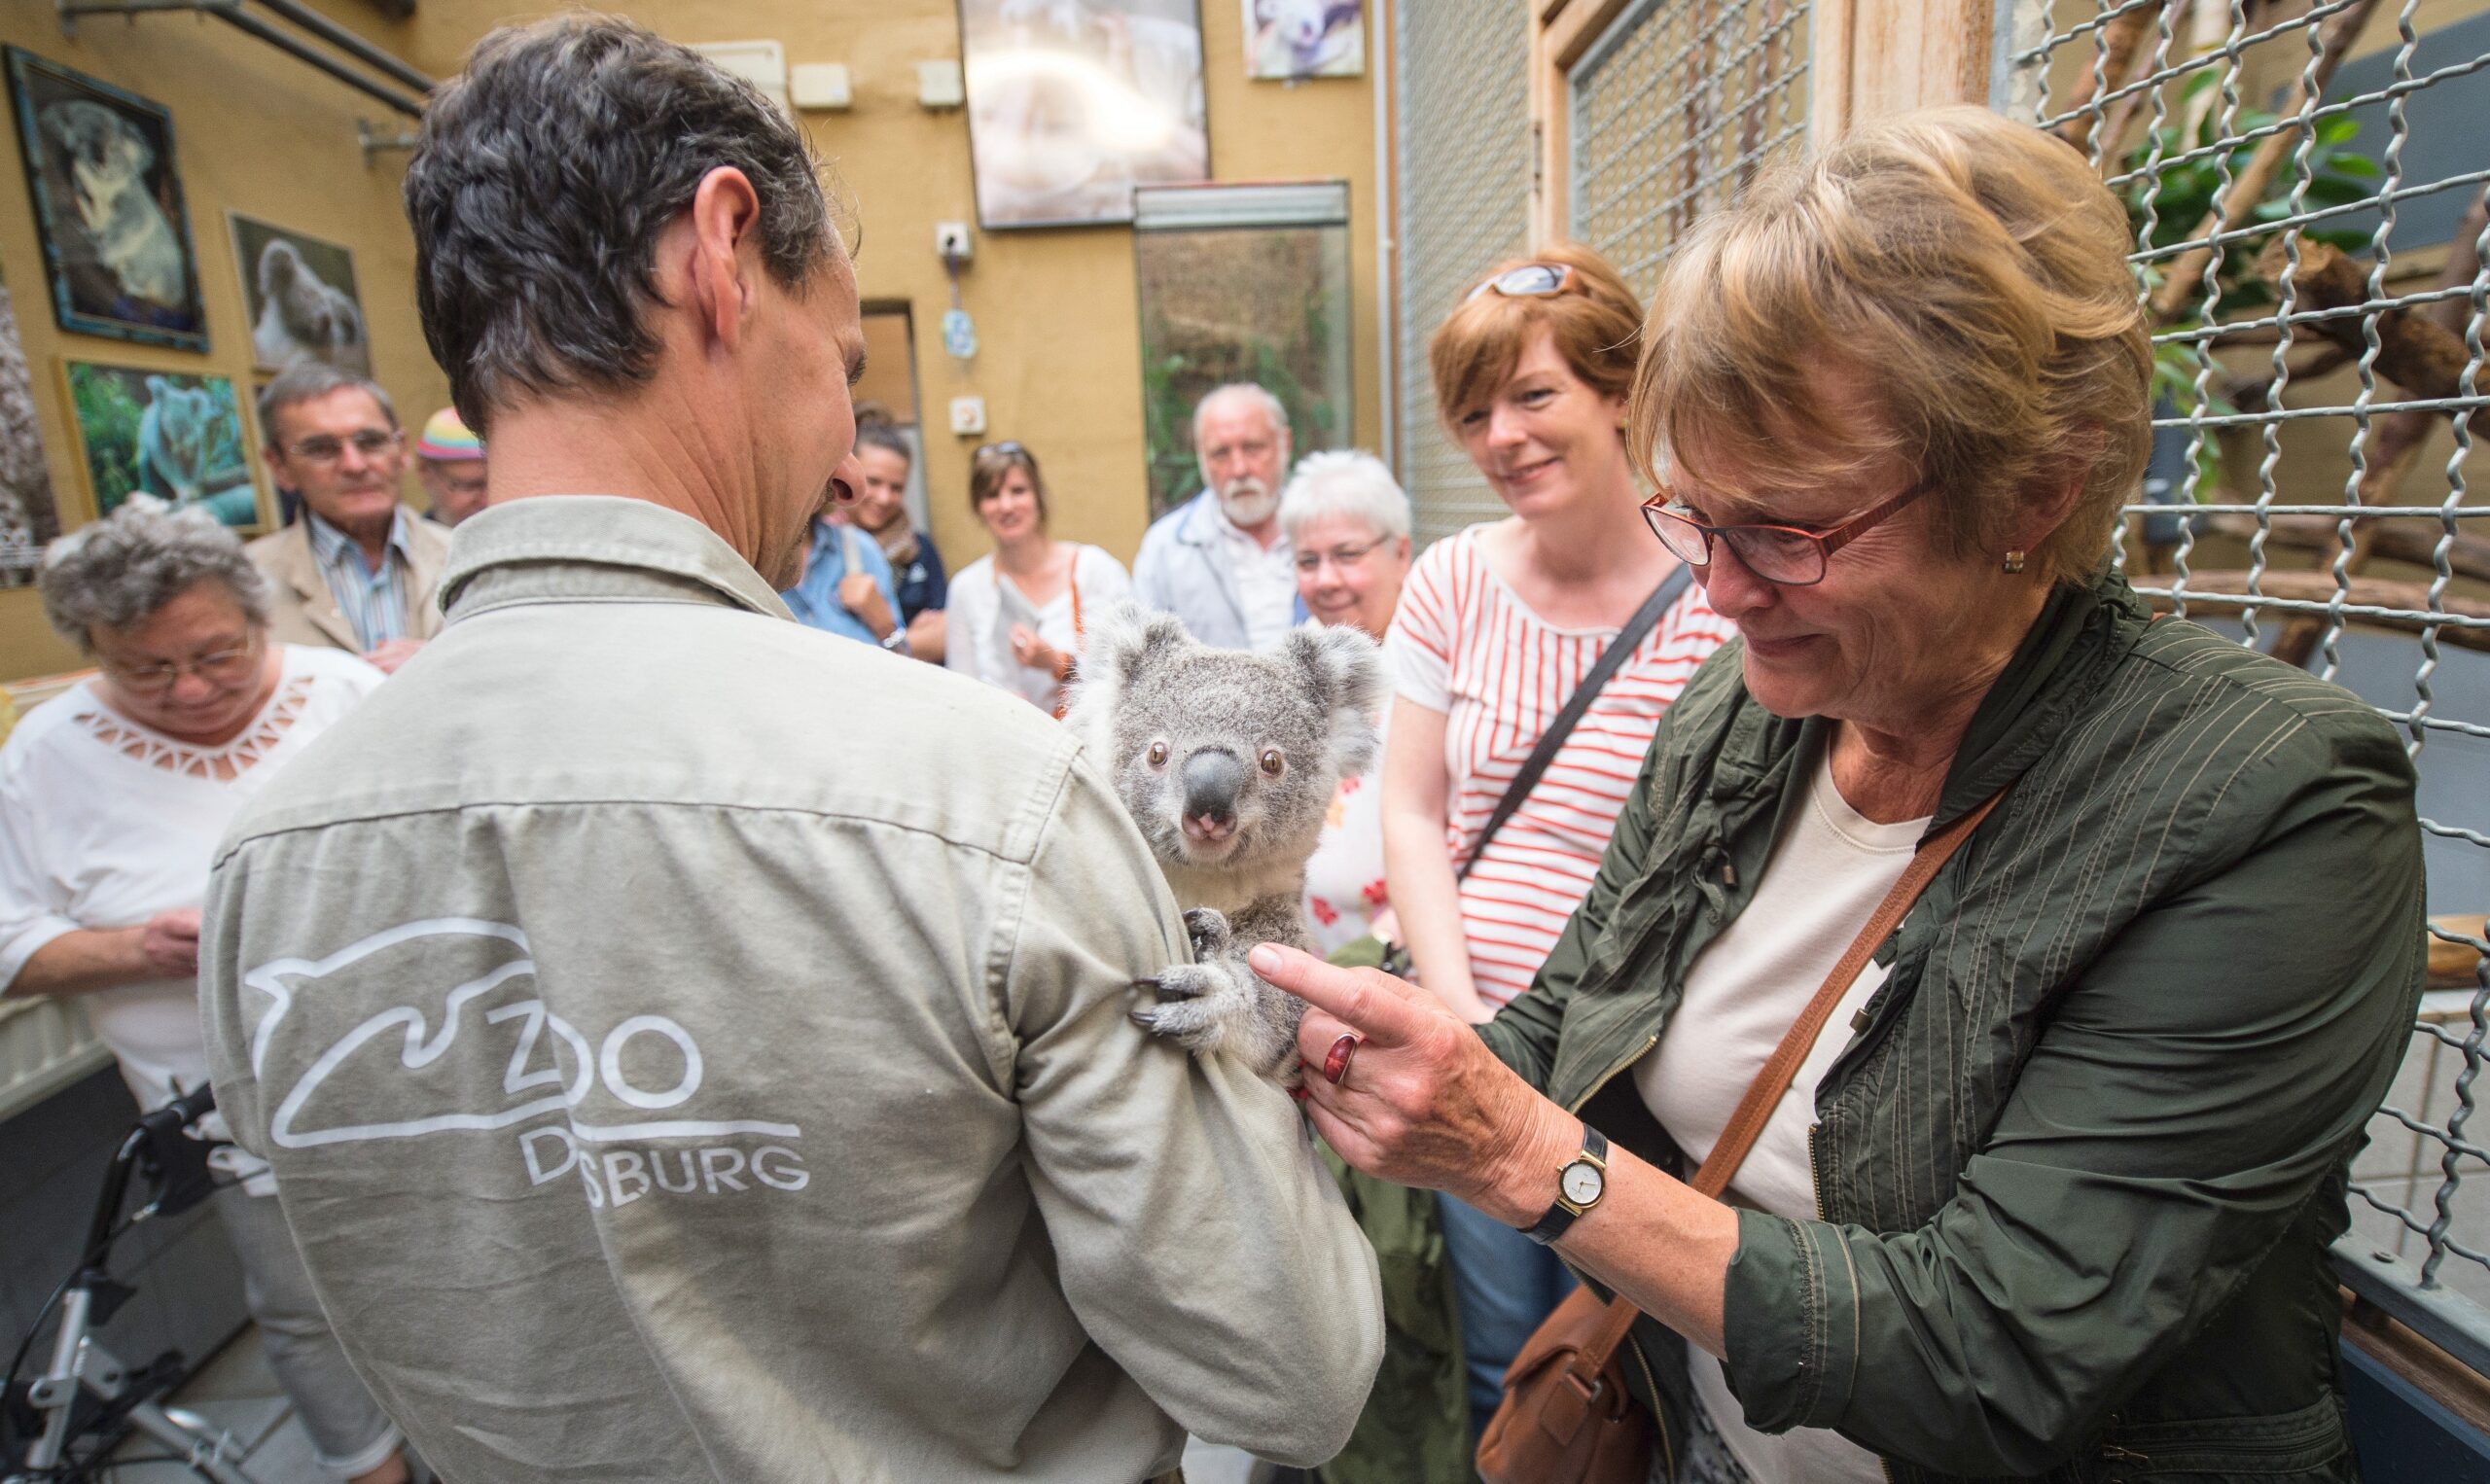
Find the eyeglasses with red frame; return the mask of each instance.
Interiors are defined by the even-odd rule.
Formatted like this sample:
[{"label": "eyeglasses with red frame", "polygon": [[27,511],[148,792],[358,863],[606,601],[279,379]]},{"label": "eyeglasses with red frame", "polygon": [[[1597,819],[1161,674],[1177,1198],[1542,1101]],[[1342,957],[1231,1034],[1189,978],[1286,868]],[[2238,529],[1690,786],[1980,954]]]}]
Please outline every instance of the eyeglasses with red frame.
[{"label": "eyeglasses with red frame", "polygon": [[1760,523],[1713,525],[1696,520],[1689,508],[1663,491],[1642,505],[1644,518],[1662,545],[1689,567],[1701,571],[1710,565],[1714,540],[1724,542],[1752,574],[1776,585],[1806,586],[1823,582],[1831,556],[1929,491],[1934,484],[1923,480],[1829,531],[1812,532],[1786,525]]}]

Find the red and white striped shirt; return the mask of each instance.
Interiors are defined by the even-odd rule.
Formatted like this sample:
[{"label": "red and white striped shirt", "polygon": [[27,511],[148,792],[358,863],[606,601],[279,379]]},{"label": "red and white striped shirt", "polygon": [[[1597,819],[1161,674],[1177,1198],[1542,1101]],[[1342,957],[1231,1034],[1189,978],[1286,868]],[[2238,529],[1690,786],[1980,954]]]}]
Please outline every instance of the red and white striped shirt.
[{"label": "red and white striped shirt", "polygon": [[[1482,1002],[1495,1008],[1524,992],[1589,887],[1662,715],[1701,663],[1736,629],[1709,607],[1699,585],[1690,585],[1609,682],[1567,738],[1532,794],[1499,831],[1460,888],[1460,904],[1475,984]],[[1455,869],[1467,859],[1506,789],[1617,630],[1568,630],[1549,625],[1490,571],[1474,527],[1430,548],[1412,568],[1387,639],[1400,696],[1446,716],[1445,758],[1449,782],[1446,842]]]}]

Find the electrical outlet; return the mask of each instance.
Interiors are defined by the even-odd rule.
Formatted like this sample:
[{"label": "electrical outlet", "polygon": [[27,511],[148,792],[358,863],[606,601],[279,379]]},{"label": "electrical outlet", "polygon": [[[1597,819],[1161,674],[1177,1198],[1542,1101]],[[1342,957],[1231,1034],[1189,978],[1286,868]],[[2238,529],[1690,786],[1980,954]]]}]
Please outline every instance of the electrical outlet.
[{"label": "electrical outlet", "polygon": [[980,396],[962,396],[953,398],[949,401],[949,419],[951,432],[956,436],[965,437],[982,436],[987,430],[986,406]]},{"label": "electrical outlet", "polygon": [[938,222],[936,229],[937,254],[945,260],[966,263],[974,256],[969,226],[963,222]]}]

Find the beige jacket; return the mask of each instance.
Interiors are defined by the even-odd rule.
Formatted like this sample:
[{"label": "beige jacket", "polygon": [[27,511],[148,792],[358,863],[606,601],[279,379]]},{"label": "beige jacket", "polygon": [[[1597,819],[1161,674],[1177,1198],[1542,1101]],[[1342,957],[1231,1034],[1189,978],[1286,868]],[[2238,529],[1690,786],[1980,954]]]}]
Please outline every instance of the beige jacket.
[{"label": "beige jacket", "polygon": [[[308,521],[298,519],[294,524],[251,542],[245,549],[269,582],[272,588],[270,637],[281,642],[333,647],[360,654],[363,648],[325,579],[312,548]],[[409,571],[406,587],[408,639],[430,640],[445,622],[436,595],[449,555],[450,530],[408,511],[405,522]]]},{"label": "beige jacket", "polygon": [[1227,1062],[1202,1063],[1130,1024],[1131,980],[1186,954],[1180,918],[1142,839],[1069,733],[1014,697],[795,622],[749,565],[690,518],[632,500],[565,496],[494,507],[461,526],[445,585],[448,630],[269,785],[228,836],[211,887],[201,984],[212,1069],[236,1138],[270,1159],[310,1276],[358,1371],[430,1462],[456,1481],[1135,1481],[1174,1466],[1186,1431],[1302,1466],[1345,1440],[1381,1356],[1375,1265],[1282,1092]]}]

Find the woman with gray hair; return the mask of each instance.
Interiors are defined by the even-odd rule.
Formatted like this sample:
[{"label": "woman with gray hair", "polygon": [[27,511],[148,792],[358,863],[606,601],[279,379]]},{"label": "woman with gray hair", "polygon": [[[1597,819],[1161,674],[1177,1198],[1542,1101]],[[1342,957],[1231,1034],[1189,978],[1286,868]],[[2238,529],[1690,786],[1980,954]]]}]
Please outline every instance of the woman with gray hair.
[{"label": "woman with gray hair", "polygon": [[[141,1107],[153,1108],[208,1080],[196,994],[199,917],[214,850],[229,823],[275,770],[381,682],[381,672],[345,652],[269,642],[267,584],[235,537],[205,512],[136,495],[109,515],[51,545],[39,580],[48,620],[96,662],[96,674],[28,714],[0,746],[0,995],[79,997]],[[234,1184],[218,1198],[272,1367],[295,1402],[324,1466],[348,1479],[396,1484],[410,1477],[397,1431],[345,1364],[293,1248],[266,1164],[228,1145],[211,1158]]]},{"label": "woman with gray hair", "polygon": [[[1389,629],[1411,560],[1409,501],[1385,464],[1368,452],[1346,450],[1312,453],[1298,463],[1283,492],[1277,517],[1293,551],[1298,593],[1314,624],[1350,624],[1380,643]],[[1309,859],[1305,904],[1310,934],[1327,957],[1373,935],[1390,941],[1395,927],[1388,912],[1380,809],[1380,743],[1375,767],[1341,780],[1314,855]]]}]

